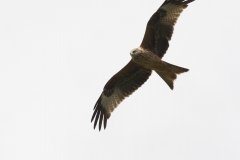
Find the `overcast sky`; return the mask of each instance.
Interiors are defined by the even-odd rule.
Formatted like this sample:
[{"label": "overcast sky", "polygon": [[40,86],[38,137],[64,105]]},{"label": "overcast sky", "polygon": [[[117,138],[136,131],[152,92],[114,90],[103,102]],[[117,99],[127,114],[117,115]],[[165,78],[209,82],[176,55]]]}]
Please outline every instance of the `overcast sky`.
[{"label": "overcast sky", "polygon": [[240,154],[240,26],[240,18],[239,1],[209,0],[196,0],[182,13],[176,25],[170,46],[162,60],[191,70],[187,73],[181,74],[175,82],[175,87],[173,92],[156,73],[152,74],[148,81],[128,98],[124,100],[112,114],[109,120],[106,130],[93,130],[93,125],[90,121],[94,105],[101,93],[106,82],[130,60],[130,50],[139,46],[143,38],[147,21],[163,2],[163,0],[95,0],[88,1],[78,0],[20,0],[0,1],[0,128],[0,160],[77,160],[82,159],[97,160],[118,160],[129,159],[144,160],[148,159],[155,160],[240,160]]}]

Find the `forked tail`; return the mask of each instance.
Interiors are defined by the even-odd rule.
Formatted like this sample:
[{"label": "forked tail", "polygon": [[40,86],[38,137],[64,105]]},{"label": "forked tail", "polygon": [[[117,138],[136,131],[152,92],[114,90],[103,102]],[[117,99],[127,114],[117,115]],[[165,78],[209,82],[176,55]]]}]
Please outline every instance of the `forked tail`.
[{"label": "forked tail", "polygon": [[158,75],[166,82],[171,89],[173,89],[174,85],[173,83],[176,78],[177,78],[177,74],[183,73],[188,71],[190,69],[188,69],[174,65],[170,64],[171,63],[164,62],[166,65],[166,70],[162,71],[163,70],[159,71],[155,70]]}]

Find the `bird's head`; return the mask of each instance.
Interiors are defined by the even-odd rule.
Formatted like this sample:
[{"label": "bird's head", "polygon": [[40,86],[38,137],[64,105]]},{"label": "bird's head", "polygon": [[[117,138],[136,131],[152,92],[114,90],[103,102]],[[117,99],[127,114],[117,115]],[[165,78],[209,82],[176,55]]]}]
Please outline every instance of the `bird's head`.
[{"label": "bird's head", "polygon": [[138,48],[134,48],[136,49],[132,49],[130,53],[131,56],[134,57],[138,56],[141,52],[142,51]]}]

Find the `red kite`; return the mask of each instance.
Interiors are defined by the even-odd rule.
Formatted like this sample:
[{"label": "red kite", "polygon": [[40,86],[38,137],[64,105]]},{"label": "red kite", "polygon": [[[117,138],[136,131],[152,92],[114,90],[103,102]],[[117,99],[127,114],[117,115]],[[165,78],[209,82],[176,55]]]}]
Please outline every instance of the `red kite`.
[{"label": "red kite", "polygon": [[188,6],[188,4],[195,0],[166,0],[161,6],[152,16],[148,22],[143,40],[141,44],[138,48],[132,50],[130,54],[132,58],[128,64],[117,73],[108,81],[104,87],[103,91],[96,103],[94,107],[94,112],[91,121],[91,123],[94,119],[94,130],[98,121],[99,125],[99,130],[101,130],[102,121],[105,129],[107,125],[107,120],[110,116],[113,111],[124,99],[124,98],[129,96],[143,84],[147,81],[153,70],[164,80],[171,89],[173,89],[173,81],[177,78],[177,74],[183,73],[188,71],[188,69],[184,68],[165,62],[161,60],[163,56],[166,52],[169,46],[168,40],[169,42],[173,33],[175,23],[184,9]]}]

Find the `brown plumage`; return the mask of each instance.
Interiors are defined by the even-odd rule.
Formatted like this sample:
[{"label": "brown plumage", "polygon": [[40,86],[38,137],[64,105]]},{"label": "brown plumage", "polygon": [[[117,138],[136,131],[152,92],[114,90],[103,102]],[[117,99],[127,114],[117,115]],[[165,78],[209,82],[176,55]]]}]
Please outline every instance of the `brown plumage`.
[{"label": "brown plumage", "polygon": [[143,84],[147,81],[153,70],[166,82],[171,89],[173,89],[173,82],[176,78],[178,74],[189,71],[187,69],[170,64],[161,60],[164,55],[168,49],[169,45],[168,41],[171,40],[175,23],[183,10],[189,5],[187,4],[195,0],[166,0],[161,6],[152,16],[148,22],[143,40],[139,47],[131,51],[132,58],[129,63],[111,78],[104,87],[103,91],[96,103],[94,107],[94,112],[91,121],[95,120],[94,121],[94,129],[99,121],[99,130],[101,130],[102,122],[105,129],[107,125],[107,120],[110,116],[113,111],[121,102],[124,98],[129,96]]},{"label": "brown plumage", "polygon": [[168,41],[171,40],[172,34],[173,34],[174,26],[176,22],[183,10],[184,9],[188,6],[187,4],[194,1],[195,0],[185,0],[187,1],[181,0],[166,0],[162,5],[151,17],[148,22],[143,40],[140,46],[146,49],[151,51],[157,55],[161,58],[163,57],[163,56],[166,52],[169,46],[169,45]]}]

